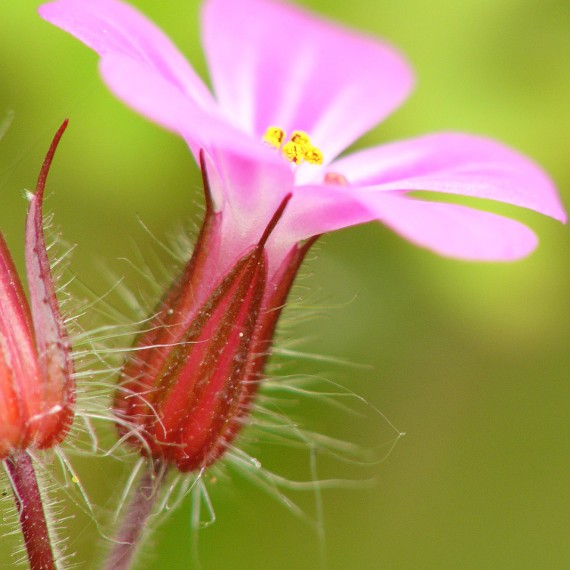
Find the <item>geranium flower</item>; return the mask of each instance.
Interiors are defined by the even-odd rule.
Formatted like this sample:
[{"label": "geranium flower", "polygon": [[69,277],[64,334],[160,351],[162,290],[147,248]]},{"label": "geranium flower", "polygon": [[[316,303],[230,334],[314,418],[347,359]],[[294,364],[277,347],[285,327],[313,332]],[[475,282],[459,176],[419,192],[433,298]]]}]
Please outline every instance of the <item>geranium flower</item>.
[{"label": "geranium flower", "polygon": [[322,233],[378,219],[411,241],[444,255],[475,260],[512,260],[528,254],[537,244],[533,232],[517,221],[461,205],[425,201],[411,196],[410,191],[423,190],[496,200],[531,209],[564,221],[565,215],[551,181],[536,165],[511,149],[485,138],[455,133],[434,134],[339,156],[349,145],[393,111],[406,98],[412,86],[412,74],[403,57],[389,45],[316,18],[292,6],[261,0],[206,0],[202,13],[202,33],[214,95],[165,35],[136,10],[117,0],[61,0],[41,6],[40,15],[83,41],[101,56],[100,69],[104,81],[117,96],[149,119],[183,136],[202,168],[207,194],[207,214],[194,254],[137,339],[132,357],[123,370],[121,387],[115,399],[116,414],[134,425],[134,432],[119,428],[148,455],[174,463],[183,471],[205,468],[221,455],[241,428],[260,380],[276,322],[298,268],[313,238]]},{"label": "geranium flower", "polygon": [[[202,147],[211,153],[221,174],[220,188],[215,197],[216,209],[231,212],[236,249],[244,249],[256,240],[285,194],[294,194],[274,239],[289,245],[308,237],[377,218],[411,241],[444,255],[475,260],[512,260],[528,254],[537,244],[533,233],[518,222],[460,205],[429,202],[409,197],[409,191],[422,190],[490,199],[529,208],[563,221],[566,217],[551,182],[539,168],[524,157],[494,141],[464,134],[440,133],[360,151],[339,159],[338,155],[365,132],[387,116],[406,98],[412,86],[412,74],[403,57],[384,43],[318,19],[292,6],[260,0],[206,0],[202,10],[202,37],[214,91],[213,95],[172,43],[158,28],[129,6],[114,0],[62,0],[40,7],[41,16],[74,35],[101,54],[100,70],[105,82],[119,98],[151,120],[184,136],[196,156]],[[283,130],[287,137],[296,130],[306,132],[323,157],[322,165],[305,164],[291,166],[263,145],[263,138],[272,126]]]}]

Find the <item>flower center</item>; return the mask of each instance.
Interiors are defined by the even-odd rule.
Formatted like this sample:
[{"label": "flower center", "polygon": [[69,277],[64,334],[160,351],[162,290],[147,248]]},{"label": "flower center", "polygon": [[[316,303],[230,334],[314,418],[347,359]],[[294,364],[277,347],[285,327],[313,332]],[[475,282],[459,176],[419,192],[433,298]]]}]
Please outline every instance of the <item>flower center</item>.
[{"label": "flower center", "polygon": [[315,146],[311,142],[309,135],[302,131],[294,131],[288,141],[284,142],[286,138],[286,134],[284,130],[278,127],[270,126],[263,136],[263,141],[276,149],[281,151],[282,155],[290,162],[297,164],[304,162],[311,164],[319,165],[323,163],[323,153]]}]

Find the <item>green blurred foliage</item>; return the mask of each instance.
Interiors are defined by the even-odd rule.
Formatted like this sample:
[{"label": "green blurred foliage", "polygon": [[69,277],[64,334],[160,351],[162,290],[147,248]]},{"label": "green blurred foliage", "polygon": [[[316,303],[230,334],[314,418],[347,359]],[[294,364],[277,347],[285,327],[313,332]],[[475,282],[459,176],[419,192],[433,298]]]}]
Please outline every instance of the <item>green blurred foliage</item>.
[{"label": "green blurred foliage", "polygon": [[[373,406],[407,434],[384,461],[368,467],[321,462],[324,475],[356,479],[376,478],[374,487],[323,490],[328,569],[565,568],[570,564],[568,520],[570,509],[569,473],[570,265],[568,229],[540,215],[501,207],[531,225],[542,238],[538,251],[515,264],[471,264],[439,258],[411,245],[376,224],[345,230],[324,239],[297,293],[307,298],[305,312],[317,306],[318,319],[305,319],[303,311],[290,310],[299,349],[370,366],[359,368],[314,361],[288,362],[293,371],[324,375],[364,397],[371,405],[360,420],[314,401],[294,415],[310,427],[372,447],[389,443],[393,434]],[[183,222],[199,219],[200,183],[197,170],[183,142],[132,113],[110,95],[97,76],[95,54],[36,16],[36,0],[4,0],[0,5],[0,116],[11,108],[16,119],[0,145],[0,225],[22,268],[24,188],[31,188],[52,135],[65,116],[72,121],[53,165],[48,204],[66,241],[78,244],[72,260],[77,295],[85,296],[84,284],[100,294],[110,287],[105,267],[136,282],[136,272],[119,258],[136,259],[137,242],[145,254],[150,246],[139,217],[161,241]],[[408,57],[419,75],[416,92],[397,113],[358,143],[366,145],[442,129],[462,130],[496,137],[533,157],[554,177],[567,204],[570,197],[568,130],[570,123],[570,4],[565,0],[433,0],[329,2],[309,0],[299,3],[357,29],[392,40]],[[255,487],[239,479],[214,484],[212,491],[218,522],[199,534],[200,557],[205,569],[314,569],[320,564],[317,532]],[[199,45],[198,2],[137,0],[132,2],[165,28],[202,73],[206,69]],[[160,529],[145,559],[147,568],[189,568],[191,559],[190,504],[188,500]],[[79,459],[78,468],[97,508],[112,508],[110,500],[130,468],[113,460]],[[83,568],[96,567],[95,529],[77,508],[70,544]],[[278,473],[310,479],[306,457],[291,450],[266,446],[256,450]],[[309,492],[292,496],[312,516],[315,501]],[[0,567],[10,568],[9,538],[2,538]]]}]

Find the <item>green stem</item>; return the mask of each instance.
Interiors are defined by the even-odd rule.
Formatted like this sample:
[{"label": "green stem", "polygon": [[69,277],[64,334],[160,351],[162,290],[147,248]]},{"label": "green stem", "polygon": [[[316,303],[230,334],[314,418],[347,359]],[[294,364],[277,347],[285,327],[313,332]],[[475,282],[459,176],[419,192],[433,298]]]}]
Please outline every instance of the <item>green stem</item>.
[{"label": "green stem", "polygon": [[47,522],[45,516],[40,492],[31,458],[25,450],[9,457],[5,460],[7,468],[13,487],[14,495],[28,558],[31,570],[56,570],[56,565],[54,559]]},{"label": "green stem", "polygon": [[133,564],[135,555],[144,537],[144,532],[147,528],[149,518],[151,514],[167,471],[165,465],[151,460],[146,470],[143,474],[128,504],[125,515],[116,533],[112,547],[103,566],[103,570],[128,570]]}]

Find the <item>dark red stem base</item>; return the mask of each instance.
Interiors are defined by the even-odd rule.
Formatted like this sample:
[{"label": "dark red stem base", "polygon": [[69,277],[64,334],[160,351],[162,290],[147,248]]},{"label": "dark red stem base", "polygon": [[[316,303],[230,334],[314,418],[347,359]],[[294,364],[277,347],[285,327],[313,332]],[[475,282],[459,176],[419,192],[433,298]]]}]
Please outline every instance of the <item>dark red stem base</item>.
[{"label": "dark red stem base", "polygon": [[50,538],[41,496],[31,458],[25,450],[4,459],[13,485],[14,495],[28,558],[31,570],[55,570],[56,568],[51,545]]}]

